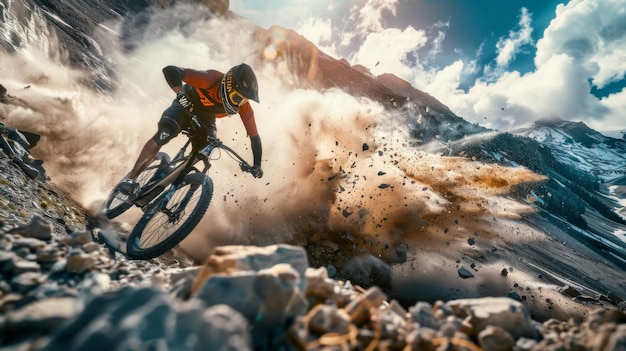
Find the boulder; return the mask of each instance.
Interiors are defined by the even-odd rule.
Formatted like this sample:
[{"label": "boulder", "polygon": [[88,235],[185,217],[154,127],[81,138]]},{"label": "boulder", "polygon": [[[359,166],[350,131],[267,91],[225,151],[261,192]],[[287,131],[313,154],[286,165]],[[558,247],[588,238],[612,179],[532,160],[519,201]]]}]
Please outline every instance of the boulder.
[{"label": "boulder", "polygon": [[282,244],[262,247],[230,245],[232,246],[221,246],[216,248],[209,257],[199,273],[193,288],[192,292],[197,291],[204,283],[209,276],[216,273],[225,274],[249,271],[258,271],[272,267],[278,264],[288,264],[299,274],[299,290],[304,292],[306,281],[304,278],[308,263],[306,252],[302,247]]},{"label": "boulder", "polygon": [[463,318],[473,326],[473,336],[477,336],[489,326],[498,326],[514,336],[514,338],[524,337],[536,339],[537,335],[537,331],[534,327],[533,322],[527,309],[521,302],[505,297],[488,297],[477,299],[462,299],[449,301],[445,304],[458,318]]},{"label": "boulder", "polygon": [[222,304],[228,305],[243,315],[250,323],[263,328],[270,326],[284,326],[297,316],[306,312],[308,304],[300,287],[301,276],[289,264],[278,264],[270,268],[258,271],[248,271],[225,274],[217,274],[210,277],[195,295],[194,298],[201,300],[207,306]]},{"label": "boulder", "polygon": [[251,345],[247,321],[236,311],[225,305],[217,305],[207,308],[197,299],[182,304],[154,287],[134,287],[128,286],[116,291],[100,295],[91,300],[77,317],[57,331],[42,349],[43,351],[104,350],[122,349],[195,350],[206,350],[209,345],[212,350],[251,350]]},{"label": "boulder", "polygon": [[373,286],[377,286],[386,292],[391,291],[392,275],[392,271],[389,265],[380,259],[372,255],[367,254],[354,257],[344,263],[341,269],[337,275],[337,279],[345,280],[349,280],[353,285],[357,285],[367,289]]}]

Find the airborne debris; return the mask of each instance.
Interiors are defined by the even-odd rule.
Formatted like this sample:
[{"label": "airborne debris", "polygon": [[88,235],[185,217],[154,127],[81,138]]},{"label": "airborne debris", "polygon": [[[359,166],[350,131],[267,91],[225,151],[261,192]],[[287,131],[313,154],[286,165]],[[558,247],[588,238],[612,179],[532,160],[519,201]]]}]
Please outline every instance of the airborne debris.
[{"label": "airborne debris", "polygon": [[462,266],[462,267],[458,269],[458,274],[461,278],[465,279],[474,277],[474,275],[468,270]]},{"label": "airborne debris", "polygon": [[508,297],[518,301],[521,302],[525,299],[521,296],[515,291],[511,291],[507,293],[507,295]]}]

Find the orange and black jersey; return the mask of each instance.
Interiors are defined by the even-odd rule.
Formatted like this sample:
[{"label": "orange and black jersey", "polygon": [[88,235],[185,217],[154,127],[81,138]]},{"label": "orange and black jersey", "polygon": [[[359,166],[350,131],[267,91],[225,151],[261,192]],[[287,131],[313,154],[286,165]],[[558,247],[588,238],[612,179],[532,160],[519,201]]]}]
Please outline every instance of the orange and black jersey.
[{"label": "orange and black jersey", "polygon": [[[174,66],[166,66],[163,70],[166,80],[170,87],[181,86],[183,82],[186,83],[183,87],[185,93],[194,105],[194,111],[198,116],[207,115],[212,115],[219,119],[228,115],[225,110],[219,95],[219,87],[224,74],[215,70],[208,70],[204,71],[178,67]],[[258,133],[254,116],[254,112],[248,101],[241,105],[238,112],[244,124],[247,134],[251,137],[257,136]]]}]

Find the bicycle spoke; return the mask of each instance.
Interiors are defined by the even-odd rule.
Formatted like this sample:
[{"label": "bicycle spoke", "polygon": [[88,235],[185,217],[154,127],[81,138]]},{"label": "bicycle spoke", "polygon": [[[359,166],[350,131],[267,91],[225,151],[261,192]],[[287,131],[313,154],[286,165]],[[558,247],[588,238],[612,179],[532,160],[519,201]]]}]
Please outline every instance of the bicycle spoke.
[{"label": "bicycle spoke", "polygon": [[153,245],[165,239],[162,233],[154,228],[163,228],[163,226],[166,222],[166,218],[162,216],[158,216],[156,221],[150,223],[146,229],[146,233],[151,233],[148,235],[142,236],[141,241],[141,247],[148,247]]},{"label": "bicycle spoke", "polygon": [[188,184],[176,190],[164,208],[158,210],[150,219],[140,238],[139,247],[143,248],[155,246],[170,237],[188,218],[197,204],[201,195],[201,191],[196,191],[201,187],[197,184]]},{"label": "bicycle spoke", "polygon": [[[175,213],[179,211],[176,207],[182,206],[184,209],[189,204],[191,200],[193,195],[195,194],[197,189],[198,189],[199,185],[192,185],[194,184],[190,185],[190,188],[185,194],[181,201],[175,201],[177,202],[175,206],[173,206],[171,212]],[[199,195],[195,197],[197,198],[196,199],[200,196]]]}]

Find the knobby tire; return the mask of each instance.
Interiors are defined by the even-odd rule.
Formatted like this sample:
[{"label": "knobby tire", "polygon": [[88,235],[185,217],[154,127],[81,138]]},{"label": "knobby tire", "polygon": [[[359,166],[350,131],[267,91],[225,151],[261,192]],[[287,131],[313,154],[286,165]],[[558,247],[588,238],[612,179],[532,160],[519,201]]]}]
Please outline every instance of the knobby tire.
[{"label": "knobby tire", "polygon": [[[129,257],[136,259],[150,259],[161,255],[178,245],[198,224],[206,212],[213,196],[213,183],[210,177],[203,173],[193,173],[185,176],[181,188],[177,189],[165,206],[169,210],[173,209],[187,198],[188,205],[194,206],[190,211],[183,211],[182,216],[185,218],[179,218],[175,221],[161,210],[154,211],[153,206],[159,206],[166,192],[153,201],[148,207],[145,214],[136,225],[128,237],[127,250]],[[191,189],[195,189],[190,199],[188,195]]]}]

